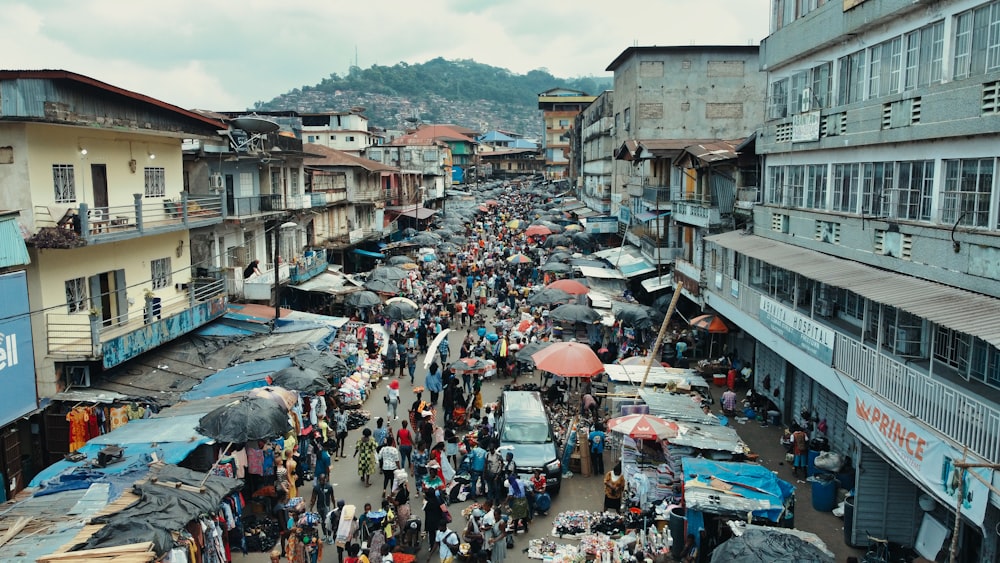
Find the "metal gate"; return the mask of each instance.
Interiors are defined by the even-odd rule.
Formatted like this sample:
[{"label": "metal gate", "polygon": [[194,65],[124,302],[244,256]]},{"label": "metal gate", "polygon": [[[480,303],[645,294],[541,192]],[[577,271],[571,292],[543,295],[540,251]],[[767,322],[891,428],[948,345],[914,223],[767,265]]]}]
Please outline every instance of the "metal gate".
[{"label": "metal gate", "polygon": [[[786,398],[787,392],[786,379],[785,375],[787,363],[779,354],[757,341],[755,359],[756,359],[754,383],[755,391],[770,399],[780,408],[787,410]],[[783,418],[790,413],[783,412]]]},{"label": "metal gate", "polygon": [[863,444],[859,444],[859,462],[862,470],[858,472],[853,520],[852,545],[868,546],[867,534],[912,546],[924,512],[918,506],[918,498],[921,492],[919,488],[882,458],[875,451]]}]

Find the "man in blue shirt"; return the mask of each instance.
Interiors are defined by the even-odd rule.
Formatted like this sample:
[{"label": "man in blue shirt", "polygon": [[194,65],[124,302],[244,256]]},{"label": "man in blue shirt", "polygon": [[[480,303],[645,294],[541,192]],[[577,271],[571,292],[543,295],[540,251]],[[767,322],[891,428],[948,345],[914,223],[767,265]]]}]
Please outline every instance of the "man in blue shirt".
[{"label": "man in blue shirt", "polygon": [[478,443],[469,454],[471,462],[470,469],[470,487],[471,495],[473,498],[480,496],[478,489],[478,481],[482,478],[486,463],[487,451]]},{"label": "man in blue shirt", "polygon": [[599,421],[589,435],[590,451],[591,462],[593,474],[597,476],[603,476],[605,471],[603,455],[605,446],[606,436],[602,425]]}]

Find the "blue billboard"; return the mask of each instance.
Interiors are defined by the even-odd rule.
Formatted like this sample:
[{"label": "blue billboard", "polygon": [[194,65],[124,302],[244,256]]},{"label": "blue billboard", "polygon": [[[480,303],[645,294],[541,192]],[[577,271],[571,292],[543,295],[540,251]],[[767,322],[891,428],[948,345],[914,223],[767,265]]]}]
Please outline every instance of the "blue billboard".
[{"label": "blue billboard", "polygon": [[0,426],[5,425],[30,412],[37,408],[37,399],[32,338],[25,272],[21,271],[0,276],[0,293],[4,298],[0,303],[0,386],[3,390],[4,399],[0,403]]}]

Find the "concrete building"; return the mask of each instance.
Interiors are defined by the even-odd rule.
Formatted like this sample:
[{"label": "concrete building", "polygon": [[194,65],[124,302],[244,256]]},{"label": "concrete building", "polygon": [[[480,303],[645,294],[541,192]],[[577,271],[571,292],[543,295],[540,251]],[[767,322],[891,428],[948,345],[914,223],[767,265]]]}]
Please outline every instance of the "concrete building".
[{"label": "concrete building", "polygon": [[750,135],[763,120],[765,76],[758,70],[758,46],[650,46],[627,48],[605,69],[614,73],[614,115],[611,131],[615,149],[611,179],[610,212],[619,218],[628,241],[639,248],[647,259],[660,266],[669,265],[684,252],[682,232],[670,219],[671,203],[686,198],[682,189],[682,170],[672,163],[685,147],[722,141],[739,141]]},{"label": "concrete building", "polygon": [[315,144],[342,151],[358,156],[367,148],[380,143],[383,138],[382,133],[376,134],[369,129],[368,118],[363,115],[364,108],[355,108],[347,112],[336,112],[300,113],[302,125],[302,141],[306,143]]},{"label": "concrete building", "polygon": [[[755,390],[770,399],[785,419],[823,426],[833,448],[851,457],[856,475],[853,521],[847,524],[852,544],[866,544],[866,532],[911,546],[926,529],[949,533],[958,517],[958,561],[996,561],[999,553],[997,496],[986,485],[995,482],[994,464],[1000,463],[1000,251],[1000,193],[997,164],[1000,119],[1000,38],[991,31],[1000,25],[1000,2],[962,1],[858,0],[839,2],[773,0],[771,33],[761,44],[761,66],[768,74],[767,116],[756,144],[765,164],[761,197],[752,208],[753,228],[708,237],[701,279],[708,305],[743,329],[730,344],[740,357],[753,360]],[[963,461],[986,467],[957,469]]]},{"label": "concrete building", "polygon": [[613,155],[617,147],[612,136],[614,113],[614,91],[604,91],[578,115],[581,153],[579,157],[582,164],[578,192],[581,201],[594,211],[606,215],[611,211]]},{"label": "concrete building", "polygon": [[578,172],[571,166],[571,132],[576,116],[597,98],[581,91],[559,88],[554,88],[538,94],[538,107],[542,112],[544,135],[542,142],[542,148],[545,154],[546,166],[546,177],[550,179],[569,178],[573,183]]}]

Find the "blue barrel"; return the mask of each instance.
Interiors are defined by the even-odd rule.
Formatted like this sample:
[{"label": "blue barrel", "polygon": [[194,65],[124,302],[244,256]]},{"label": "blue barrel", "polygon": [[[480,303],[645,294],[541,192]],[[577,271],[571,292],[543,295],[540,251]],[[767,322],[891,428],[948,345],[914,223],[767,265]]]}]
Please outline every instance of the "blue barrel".
[{"label": "blue barrel", "polygon": [[821,512],[829,512],[833,510],[835,505],[837,486],[837,481],[832,478],[822,478],[812,481],[812,505],[815,510]]},{"label": "blue barrel", "polygon": [[821,452],[816,450],[809,450],[808,455],[807,472],[807,476],[812,477],[818,472],[815,466],[815,460]]}]

